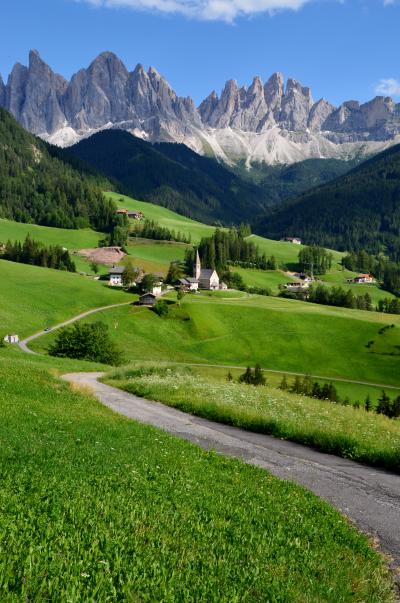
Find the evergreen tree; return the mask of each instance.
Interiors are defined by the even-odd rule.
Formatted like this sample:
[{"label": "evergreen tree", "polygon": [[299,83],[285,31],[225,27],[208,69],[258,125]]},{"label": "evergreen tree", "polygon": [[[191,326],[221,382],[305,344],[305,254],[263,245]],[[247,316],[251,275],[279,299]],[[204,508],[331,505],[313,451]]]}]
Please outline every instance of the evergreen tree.
[{"label": "evergreen tree", "polygon": [[266,380],[263,374],[263,372],[259,364],[256,364],[254,371],[253,382],[254,385],[258,386],[262,385],[263,387],[266,383]]},{"label": "evergreen tree", "polygon": [[391,402],[389,397],[383,389],[381,395],[378,399],[378,403],[376,409],[377,414],[382,414],[390,417],[391,413]]},{"label": "evergreen tree", "polygon": [[279,390],[280,389],[284,391],[285,391],[289,389],[289,385],[288,384],[286,375],[284,374],[282,378],[281,382],[279,386]]},{"label": "evergreen tree", "polygon": [[226,379],[228,382],[232,382],[233,380],[233,376],[231,372],[229,371],[228,371]]},{"label": "evergreen tree", "polygon": [[243,383],[248,384],[248,385],[253,383],[253,372],[251,368],[249,367],[248,366],[246,370],[239,378],[239,383]]},{"label": "evergreen tree", "polygon": [[372,410],[372,402],[369,394],[368,394],[365,400],[365,409],[367,412],[371,412]]}]

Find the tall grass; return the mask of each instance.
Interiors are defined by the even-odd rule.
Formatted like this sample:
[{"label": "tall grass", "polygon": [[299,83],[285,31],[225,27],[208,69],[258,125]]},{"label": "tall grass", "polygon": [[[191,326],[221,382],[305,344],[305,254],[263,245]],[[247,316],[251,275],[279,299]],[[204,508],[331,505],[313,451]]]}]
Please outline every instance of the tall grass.
[{"label": "tall grass", "polygon": [[146,368],[127,368],[116,371],[107,378],[107,382],[127,391],[165,403],[187,412],[217,421],[301,443],[332,454],[400,472],[400,420],[394,420],[359,409],[337,405],[332,402],[308,398],[268,387],[259,387],[214,381],[191,374],[190,369]]}]

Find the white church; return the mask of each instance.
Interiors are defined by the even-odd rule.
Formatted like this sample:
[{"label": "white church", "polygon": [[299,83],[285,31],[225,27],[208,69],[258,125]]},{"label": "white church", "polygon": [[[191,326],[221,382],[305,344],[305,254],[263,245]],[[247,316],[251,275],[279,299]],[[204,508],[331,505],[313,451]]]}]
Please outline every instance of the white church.
[{"label": "white church", "polygon": [[201,264],[199,253],[197,249],[196,255],[196,259],[194,267],[194,277],[198,284],[198,289],[214,290],[218,290],[220,287],[220,281],[219,276],[215,269],[202,269]]}]

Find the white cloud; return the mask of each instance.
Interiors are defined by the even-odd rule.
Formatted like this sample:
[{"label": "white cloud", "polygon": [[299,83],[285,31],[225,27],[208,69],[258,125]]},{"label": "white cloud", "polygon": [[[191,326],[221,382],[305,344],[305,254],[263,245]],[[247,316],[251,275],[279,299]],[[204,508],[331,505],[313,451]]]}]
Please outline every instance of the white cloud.
[{"label": "white cloud", "polygon": [[155,11],[163,13],[171,13],[184,15],[188,17],[206,20],[222,20],[228,22],[232,22],[238,17],[249,16],[267,12],[271,13],[283,9],[289,9],[296,10],[312,0],[80,0],[99,7],[103,6],[112,8],[122,7],[143,10]]},{"label": "white cloud", "polygon": [[387,79],[381,79],[375,89],[375,92],[380,95],[387,96],[400,96],[400,81],[393,78],[389,78]]}]

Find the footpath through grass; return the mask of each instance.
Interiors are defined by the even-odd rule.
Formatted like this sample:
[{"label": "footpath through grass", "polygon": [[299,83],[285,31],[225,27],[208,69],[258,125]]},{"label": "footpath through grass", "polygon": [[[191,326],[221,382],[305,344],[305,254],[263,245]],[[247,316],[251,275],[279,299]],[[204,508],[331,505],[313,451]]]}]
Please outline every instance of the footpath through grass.
[{"label": "footpath through grass", "polygon": [[400,473],[400,420],[394,420],[359,409],[338,405],[331,402],[308,398],[270,387],[257,387],[202,378],[197,372],[188,368],[150,367],[140,368],[135,367],[118,369],[105,378],[107,383],[143,397],[163,402],[186,412],[224,423],[312,446],[322,451],[369,464],[384,467]]},{"label": "footpath through grass", "polygon": [[115,415],[84,392],[70,390],[30,358],[16,363],[0,351],[0,479],[0,600],[5,603],[32,601],[67,601],[71,603],[109,601],[220,602],[289,601],[295,603],[363,603],[391,603],[394,599],[391,580],[381,558],[358,532],[337,512],[304,489],[276,479],[262,470],[209,453],[157,430]]}]

